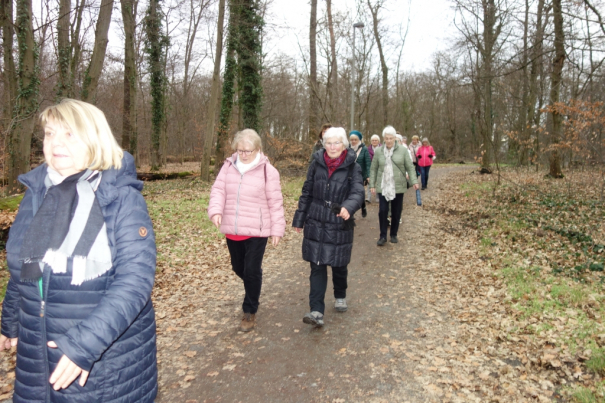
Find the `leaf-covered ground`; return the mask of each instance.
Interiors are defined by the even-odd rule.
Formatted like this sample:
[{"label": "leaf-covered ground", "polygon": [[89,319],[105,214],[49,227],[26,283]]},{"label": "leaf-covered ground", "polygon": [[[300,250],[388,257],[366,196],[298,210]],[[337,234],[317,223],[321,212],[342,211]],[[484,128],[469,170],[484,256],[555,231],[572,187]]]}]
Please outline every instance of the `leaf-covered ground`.
[{"label": "leaf-covered ground", "polygon": [[[258,328],[249,334],[237,332],[243,286],[231,271],[224,239],[211,225],[206,216],[209,186],[190,179],[147,183],[144,192],[155,227],[158,247],[158,269],[153,297],[158,325],[159,402],[271,401],[392,402],[544,402],[555,401],[604,402],[605,334],[602,323],[604,230],[601,179],[599,172],[572,172],[563,180],[544,180],[543,174],[519,170],[504,170],[502,184],[495,187],[496,175],[476,175],[474,168],[436,167],[431,172],[430,189],[423,193],[424,208],[414,207],[412,194],[406,196],[400,243],[377,249],[377,205],[372,203],[367,219],[358,217],[349,291],[350,311],[341,316],[331,312],[328,290],[326,328],[313,332],[300,321],[307,308],[308,264],[300,259],[301,236],[289,229],[279,248],[268,247],[265,260],[265,277]],[[0,354],[0,401],[10,397],[12,390],[14,354]],[[289,226],[302,180],[283,180]]]}]

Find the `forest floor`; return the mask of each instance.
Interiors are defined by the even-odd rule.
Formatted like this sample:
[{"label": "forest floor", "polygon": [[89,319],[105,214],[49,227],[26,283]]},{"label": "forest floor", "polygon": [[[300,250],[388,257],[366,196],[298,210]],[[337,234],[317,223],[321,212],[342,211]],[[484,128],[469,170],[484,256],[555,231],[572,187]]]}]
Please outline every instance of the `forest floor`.
[{"label": "forest floor", "polygon": [[[496,175],[477,175],[476,167],[437,166],[432,169],[428,190],[422,192],[423,207],[416,207],[413,191],[406,194],[399,243],[377,248],[378,228],[377,203],[369,204],[367,219],[357,213],[355,241],[349,272],[348,313],[333,312],[331,286],[326,295],[325,327],[315,330],[301,321],[308,308],[308,263],[301,260],[301,236],[289,227],[303,180],[286,179],[283,185],[288,226],[285,238],[276,249],[268,245],[264,263],[264,279],[256,330],[246,334],[238,331],[243,293],[241,281],[232,273],[224,238],[213,229],[205,214],[209,187],[191,179],[148,183],[144,191],[154,223],[158,247],[158,271],[153,295],[158,325],[159,402],[519,402],[604,402],[605,341],[603,275],[604,213],[594,173],[576,173],[572,189],[566,181],[550,182],[537,173],[510,170],[504,173],[502,185],[495,187]],[[0,354],[0,401],[11,398],[14,354]]]}]

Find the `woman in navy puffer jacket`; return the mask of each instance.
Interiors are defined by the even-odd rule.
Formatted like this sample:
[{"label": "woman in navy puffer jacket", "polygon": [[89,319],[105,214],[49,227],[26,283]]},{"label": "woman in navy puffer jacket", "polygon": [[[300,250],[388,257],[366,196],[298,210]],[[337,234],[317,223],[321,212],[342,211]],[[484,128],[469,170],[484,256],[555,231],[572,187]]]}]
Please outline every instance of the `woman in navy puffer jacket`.
[{"label": "woman in navy puffer jacket", "polygon": [[154,281],[156,258],[155,238],[145,202],[141,194],[142,182],[137,180],[133,157],[119,148],[101,111],[81,101],[66,100],[42,112],[41,119],[45,129],[44,146],[46,163],[18,178],[27,189],[10,232],[6,248],[10,277],[2,309],[0,349],[18,346],[13,402],[154,402],[157,392],[156,339],[155,315],[150,296]]}]

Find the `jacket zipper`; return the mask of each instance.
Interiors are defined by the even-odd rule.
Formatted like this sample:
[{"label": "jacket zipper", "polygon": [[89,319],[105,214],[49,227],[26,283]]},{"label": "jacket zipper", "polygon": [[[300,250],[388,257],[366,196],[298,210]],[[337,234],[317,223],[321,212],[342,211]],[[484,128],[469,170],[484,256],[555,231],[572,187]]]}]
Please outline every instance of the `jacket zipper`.
[{"label": "jacket zipper", "polygon": [[[41,309],[40,313],[41,327],[42,347],[42,351],[45,365],[44,366],[45,375],[47,380],[50,379],[49,369],[48,362],[49,364],[48,354],[47,339],[45,321],[45,307],[46,303],[45,299],[48,293],[49,284],[50,280],[50,269],[44,268],[43,275],[41,283],[39,283],[41,298]],[[46,400],[47,402],[51,400],[50,383],[46,381]]]},{"label": "jacket zipper", "polygon": [[238,223],[239,207],[239,203],[241,186],[243,179],[243,174],[240,173],[240,182],[239,182],[237,195],[236,206],[235,226],[235,234],[233,235],[237,235],[238,233],[237,225]]},{"label": "jacket zipper", "polygon": [[262,208],[259,208],[260,216],[260,230],[262,233],[263,225],[263,219]]},{"label": "jacket zipper", "polygon": [[[324,232],[325,226],[325,220],[324,216],[322,216],[322,220],[320,246],[319,248],[320,254],[323,247]],[[330,176],[327,181],[326,190],[329,196],[330,183],[331,177],[331,176]],[[342,168],[342,164],[333,172],[332,177],[336,172],[336,171]],[[325,202],[325,191],[324,194],[322,198],[323,198]],[[320,263],[318,260],[317,264],[319,267]]]}]

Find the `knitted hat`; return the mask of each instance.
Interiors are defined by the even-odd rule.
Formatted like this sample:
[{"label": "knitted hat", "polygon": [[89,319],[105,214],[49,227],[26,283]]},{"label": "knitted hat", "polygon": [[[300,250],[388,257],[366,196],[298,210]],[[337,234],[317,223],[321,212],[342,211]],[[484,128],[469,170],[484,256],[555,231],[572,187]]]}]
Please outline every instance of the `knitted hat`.
[{"label": "knitted hat", "polygon": [[356,135],[361,141],[363,137],[361,132],[354,130],[349,133],[349,136],[354,135]]}]

